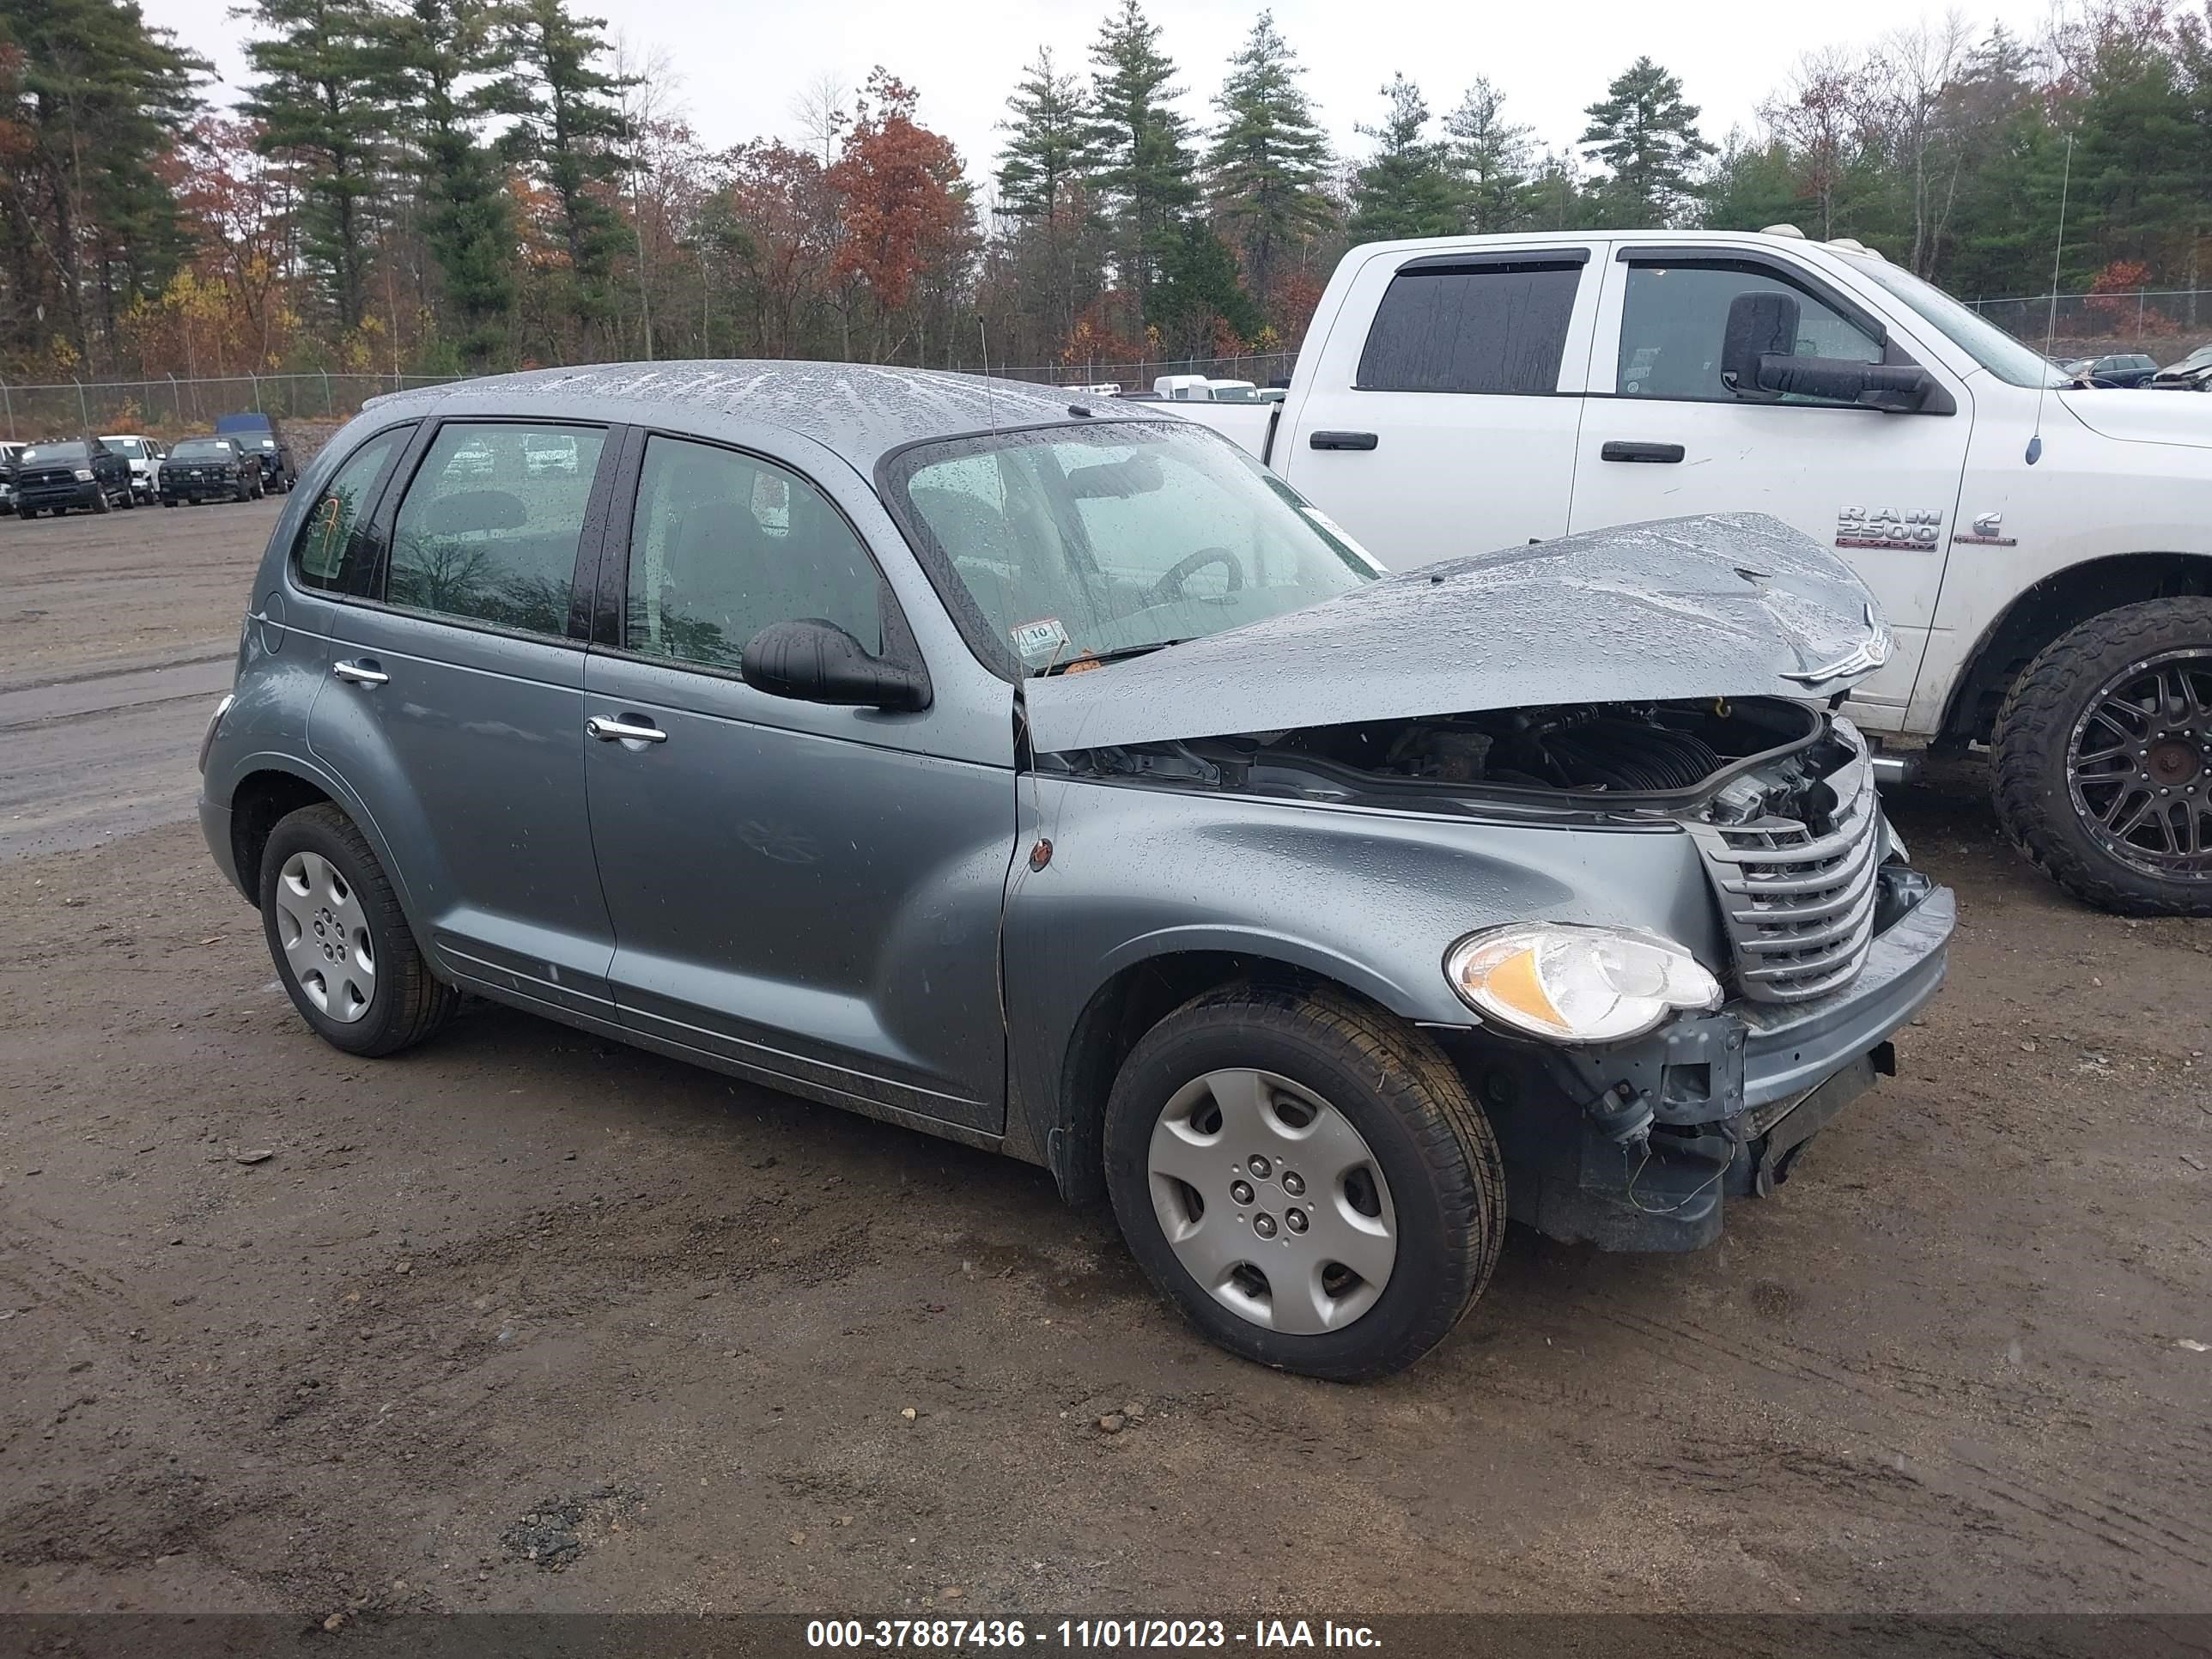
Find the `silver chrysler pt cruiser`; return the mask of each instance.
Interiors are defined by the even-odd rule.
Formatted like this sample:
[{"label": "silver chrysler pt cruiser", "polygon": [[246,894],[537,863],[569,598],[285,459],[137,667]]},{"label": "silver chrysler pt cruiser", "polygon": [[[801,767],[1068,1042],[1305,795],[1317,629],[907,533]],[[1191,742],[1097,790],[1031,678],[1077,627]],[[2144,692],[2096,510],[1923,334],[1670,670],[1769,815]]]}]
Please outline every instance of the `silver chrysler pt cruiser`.
[{"label": "silver chrysler pt cruiser", "polygon": [[1263,1364],[1342,1380],[1402,1369],[1442,1340],[1484,1287],[1508,1219],[1613,1249],[1691,1249],[1717,1237],[1728,1201],[1771,1192],[1813,1134],[1894,1063],[1889,1040],[1939,987],[1952,897],[1914,869],[1878,805],[1869,749],[1838,708],[1888,643],[1863,588],[1826,550],[1758,515],[1669,520],[1383,573],[1351,537],[1227,441],[1158,407],[951,374],[848,365],[714,363],[544,371],[378,399],[304,473],[258,571],[232,691],[208,726],[202,817],[214,859],[260,911],[281,980],[309,1027],[349,1054],[387,1055],[432,1038],[469,993],[822,1102],[1042,1164],[1071,1200],[1109,1197],[1134,1256],[1214,1341]]}]

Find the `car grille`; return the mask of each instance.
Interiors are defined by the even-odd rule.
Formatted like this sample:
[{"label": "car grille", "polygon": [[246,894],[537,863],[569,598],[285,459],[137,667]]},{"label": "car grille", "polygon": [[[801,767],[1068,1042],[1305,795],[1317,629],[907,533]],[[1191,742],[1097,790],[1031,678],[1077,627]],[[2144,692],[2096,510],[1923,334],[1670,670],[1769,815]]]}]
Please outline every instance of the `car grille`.
[{"label": "car grille", "polygon": [[1874,776],[1863,740],[1848,723],[1838,720],[1836,729],[1855,752],[1825,779],[1838,801],[1832,825],[1818,835],[1807,823],[1777,815],[1733,824],[1690,824],[1720,905],[1733,953],[1739,991],[1747,1000],[1790,1003],[1820,997],[1845,986],[1862,969],[1873,939],[1877,871],[1885,839]]},{"label": "car grille", "polygon": [[59,470],[32,471],[19,474],[15,481],[18,489],[73,485],[76,481],[71,470]]}]

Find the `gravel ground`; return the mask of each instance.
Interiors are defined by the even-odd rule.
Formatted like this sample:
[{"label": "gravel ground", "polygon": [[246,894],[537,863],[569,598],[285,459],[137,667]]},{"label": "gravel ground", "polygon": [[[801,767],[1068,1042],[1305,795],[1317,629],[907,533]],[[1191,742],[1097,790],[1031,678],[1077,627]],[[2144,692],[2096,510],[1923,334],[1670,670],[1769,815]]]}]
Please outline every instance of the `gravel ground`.
[{"label": "gravel ground", "polygon": [[2002,848],[1971,766],[1891,803],[1919,860],[1962,895],[1952,985],[1899,1043],[1902,1073],[1822,1135],[1777,1200],[1738,1206],[1720,1246],[1686,1258],[1613,1258],[1516,1234],[1489,1295],[1444,1348],[1401,1379],[1349,1389],[1259,1371],[1212,1351],[1145,1288],[1104,1216],[1069,1212],[1038,1171],[755,1089],[485,1006],[403,1060],[353,1061],[313,1040],[275,986],[256,916],[219,880],[190,821],[191,745],[234,633],[273,503],[0,526],[0,1605],[32,1609],[533,1610],[1206,1611],[2203,1611],[2212,1582],[2212,924],[2114,920],[2073,905]]}]

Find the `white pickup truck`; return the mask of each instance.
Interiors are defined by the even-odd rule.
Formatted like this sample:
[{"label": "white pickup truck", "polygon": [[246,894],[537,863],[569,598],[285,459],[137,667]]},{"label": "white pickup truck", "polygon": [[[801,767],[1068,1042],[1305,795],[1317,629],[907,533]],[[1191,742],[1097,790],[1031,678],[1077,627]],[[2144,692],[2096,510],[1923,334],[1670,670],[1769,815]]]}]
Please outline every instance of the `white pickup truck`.
[{"label": "white pickup truck", "polygon": [[1854,243],[1818,244],[1779,227],[1762,233],[1600,233],[1456,238],[1364,245],[1344,257],[1318,306],[1285,400],[1269,405],[1177,401],[1177,412],[1232,435],[1394,569],[1605,526],[1718,510],[1762,510],[1840,550],[1877,599],[1894,635],[1891,655],[1853,691],[1847,710],[1864,729],[1952,746],[1990,743],[1997,814],[2020,848],[2077,896],[2123,913],[2212,915],[2212,396],[2077,387],[2043,357],[1928,283]]}]

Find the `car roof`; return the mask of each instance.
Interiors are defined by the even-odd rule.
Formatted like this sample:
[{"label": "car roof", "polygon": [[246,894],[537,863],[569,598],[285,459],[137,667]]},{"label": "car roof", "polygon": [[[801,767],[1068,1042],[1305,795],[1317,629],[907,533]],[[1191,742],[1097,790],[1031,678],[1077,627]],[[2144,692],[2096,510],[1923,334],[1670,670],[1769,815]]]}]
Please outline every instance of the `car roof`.
[{"label": "car roof", "polygon": [[369,400],[379,414],[428,414],[532,419],[599,419],[696,431],[707,436],[733,422],[787,429],[826,447],[866,475],[884,455],[908,443],[991,429],[1067,422],[1071,403],[1080,404],[1097,421],[1160,419],[1154,410],[1121,408],[1077,389],[946,372],[874,365],[775,360],[610,364],[531,371],[392,394]]}]

